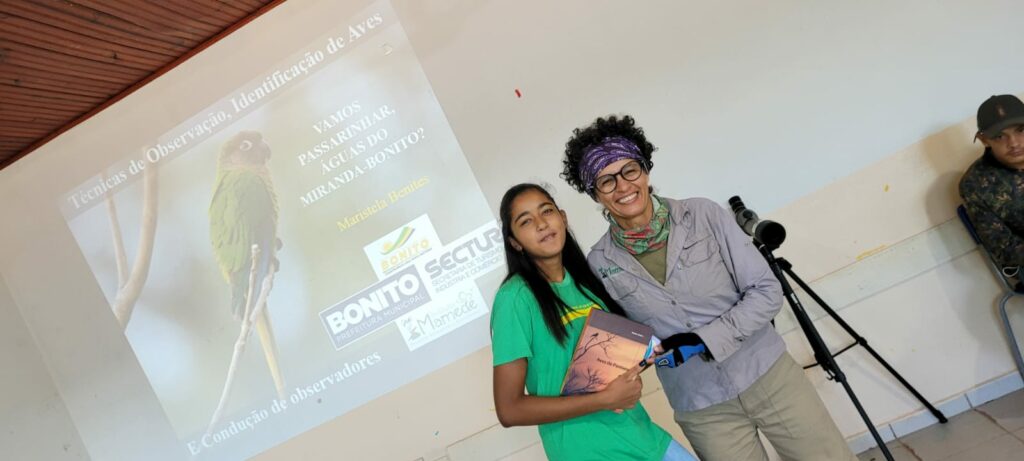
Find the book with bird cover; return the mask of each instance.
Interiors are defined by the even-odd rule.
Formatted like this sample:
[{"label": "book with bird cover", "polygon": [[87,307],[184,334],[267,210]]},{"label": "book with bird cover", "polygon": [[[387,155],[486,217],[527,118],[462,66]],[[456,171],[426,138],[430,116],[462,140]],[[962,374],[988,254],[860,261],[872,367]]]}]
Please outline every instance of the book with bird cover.
[{"label": "book with bird cover", "polygon": [[596,392],[603,389],[613,380],[637,364],[651,353],[653,328],[609,312],[595,308],[591,311],[581,332],[563,382],[561,395],[572,395]]}]

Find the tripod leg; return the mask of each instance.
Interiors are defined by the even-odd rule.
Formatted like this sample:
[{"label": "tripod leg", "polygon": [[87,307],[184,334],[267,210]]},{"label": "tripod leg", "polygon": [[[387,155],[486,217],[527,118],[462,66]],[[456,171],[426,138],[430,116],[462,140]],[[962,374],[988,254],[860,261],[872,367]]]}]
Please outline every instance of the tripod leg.
[{"label": "tripod leg", "polygon": [[[761,245],[759,249],[779,282],[784,296],[788,302],[806,337],[822,370],[828,374],[829,378],[841,383],[876,442],[880,450],[888,461],[893,461],[893,457],[851,387],[848,383],[844,374],[800,302],[798,297],[790,285],[784,272],[789,266],[788,262],[775,258],[767,247]],[[786,265],[784,270],[782,264]]]},{"label": "tripod leg", "polygon": [[780,257],[780,264],[787,275],[792,279],[833,319],[854,339],[856,343],[862,346],[895,378],[943,424],[949,421],[942,412],[935,407],[926,399],[885,360],[868,344],[867,340],[862,337],[823,300],[798,276],[794,273],[790,264]]},{"label": "tripod leg", "polygon": [[[835,379],[843,386],[861,417],[864,421],[870,421],[869,417],[847,381],[843,373],[839,371]],[[878,447],[888,461],[893,461],[894,459],[885,442],[881,437],[874,425],[869,424],[868,428]]]}]

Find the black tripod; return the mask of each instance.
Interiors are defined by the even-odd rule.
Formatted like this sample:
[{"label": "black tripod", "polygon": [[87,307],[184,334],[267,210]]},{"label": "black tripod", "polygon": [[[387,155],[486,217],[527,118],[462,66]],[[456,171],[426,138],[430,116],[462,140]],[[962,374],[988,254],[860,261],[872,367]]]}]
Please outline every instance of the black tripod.
[{"label": "black tripod", "polygon": [[[888,461],[893,461],[893,457],[864,409],[834,357],[858,344],[862,346],[942,423],[947,423],[947,418],[929,402],[875,351],[870,345],[800,278],[793,272],[791,264],[783,258],[776,258],[773,253],[785,239],[785,230],[781,224],[766,220],[759,223],[756,213],[745,208],[739,197],[729,199],[738,222],[745,232],[754,237],[753,242],[765,259],[781,285],[783,293],[812,349],[816,362],[826,373],[829,379],[841,384],[874,438],[879,448]],[[792,278],[833,319],[854,339],[855,343],[833,355],[817,330],[787,279],[786,275]]]}]

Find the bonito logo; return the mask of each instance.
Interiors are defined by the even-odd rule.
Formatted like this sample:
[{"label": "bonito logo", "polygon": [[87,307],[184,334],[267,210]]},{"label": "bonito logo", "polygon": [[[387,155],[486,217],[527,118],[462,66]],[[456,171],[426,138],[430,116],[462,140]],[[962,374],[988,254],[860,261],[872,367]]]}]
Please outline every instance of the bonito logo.
[{"label": "bonito logo", "polygon": [[405,267],[418,257],[440,247],[441,243],[427,215],[424,214],[377,239],[364,247],[364,251],[379,279],[383,279],[398,270]]},{"label": "bonito logo", "polygon": [[346,345],[384,326],[406,313],[430,301],[430,297],[414,266],[411,266],[373,285],[337,304],[320,312],[322,322],[336,349],[340,349]]},{"label": "bonito logo", "polygon": [[411,227],[407,226],[402,228],[400,234],[395,242],[386,242],[382,245],[381,252],[382,255],[388,255],[406,243],[411,237],[415,231],[415,229]]}]

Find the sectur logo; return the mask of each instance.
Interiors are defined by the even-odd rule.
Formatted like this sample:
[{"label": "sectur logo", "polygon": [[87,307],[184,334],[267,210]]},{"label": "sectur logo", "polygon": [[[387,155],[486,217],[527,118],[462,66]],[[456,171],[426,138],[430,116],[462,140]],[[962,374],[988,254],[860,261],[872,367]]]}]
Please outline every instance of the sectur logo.
[{"label": "sectur logo", "polygon": [[412,226],[405,226],[398,236],[395,242],[385,242],[381,248],[381,254],[384,255],[390,254],[408,242],[415,230]]}]

